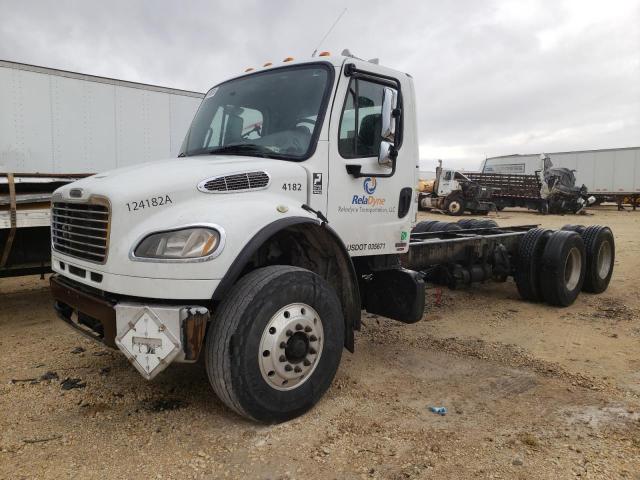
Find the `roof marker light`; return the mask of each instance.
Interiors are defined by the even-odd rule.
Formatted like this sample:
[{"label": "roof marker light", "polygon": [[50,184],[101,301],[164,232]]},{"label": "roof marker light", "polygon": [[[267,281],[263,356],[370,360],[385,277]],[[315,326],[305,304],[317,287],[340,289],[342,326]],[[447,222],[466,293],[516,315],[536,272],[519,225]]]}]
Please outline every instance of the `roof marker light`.
[{"label": "roof marker light", "polygon": [[263,67],[267,67],[272,66],[272,62],[268,62],[264,64]]},{"label": "roof marker light", "polygon": [[285,62],[289,62],[294,60],[294,58],[289,56],[287,57],[282,61]]},{"label": "roof marker light", "polygon": [[329,56],[330,56],[330,52],[328,51],[325,51],[321,52],[318,56],[322,57]]},{"label": "roof marker light", "polygon": [[245,68],[244,72],[249,72],[254,70],[254,68],[250,67],[246,69]]}]

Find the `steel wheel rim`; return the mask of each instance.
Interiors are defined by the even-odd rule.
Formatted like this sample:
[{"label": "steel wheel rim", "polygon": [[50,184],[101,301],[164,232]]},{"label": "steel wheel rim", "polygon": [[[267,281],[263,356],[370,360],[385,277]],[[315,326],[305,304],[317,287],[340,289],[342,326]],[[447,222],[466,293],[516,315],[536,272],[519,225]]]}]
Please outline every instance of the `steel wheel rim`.
[{"label": "steel wheel rim", "polygon": [[600,246],[598,251],[597,258],[597,269],[598,275],[601,279],[605,279],[608,275],[611,267],[612,259],[612,252],[611,245],[609,241],[603,241]]},{"label": "steel wheel rim", "polygon": [[564,272],[565,276],[565,282],[566,288],[570,291],[574,290],[578,285],[581,273],[581,252],[574,246],[569,252],[566,259]]},{"label": "steel wheel rim", "polygon": [[452,201],[449,205],[449,211],[452,213],[458,213],[461,209],[461,204],[457,201]]},{"label": "steel wheel rim", "polygon": [[262,376],[269,386],[277,390],[285,391],[297,388],[304,384],[313,373],[319,362],[322,353],[324,342],[322,321],[315,309],[305,303],[292,303],[278,310],[267,323],[261,338],[258,359]]}]

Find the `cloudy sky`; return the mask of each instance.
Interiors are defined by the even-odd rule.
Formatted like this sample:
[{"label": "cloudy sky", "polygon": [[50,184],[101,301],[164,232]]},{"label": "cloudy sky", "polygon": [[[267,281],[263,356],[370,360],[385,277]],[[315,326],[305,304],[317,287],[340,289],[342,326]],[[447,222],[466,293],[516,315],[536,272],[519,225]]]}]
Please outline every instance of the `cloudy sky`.
[{"label": "cloudy sky", "polygon": [[345,6],[346,13],[320,48],[337,53],[346,47],[362,58],[379,57],[383,64],[412,74],[416,82],[421,160],[427,170],[441,157],[447,165],[475,169],[484,157],[504,154],[640,146],[640,0],[486,0],[342,1],[326,0],[311,2],[275,0],[222,2],[218,1],[159,0],[149,1],[34,1],[0,0],[0,59],[21,62],[202,92],[224,78],[270,60],[279,61],[287,56],[308,57]]}]

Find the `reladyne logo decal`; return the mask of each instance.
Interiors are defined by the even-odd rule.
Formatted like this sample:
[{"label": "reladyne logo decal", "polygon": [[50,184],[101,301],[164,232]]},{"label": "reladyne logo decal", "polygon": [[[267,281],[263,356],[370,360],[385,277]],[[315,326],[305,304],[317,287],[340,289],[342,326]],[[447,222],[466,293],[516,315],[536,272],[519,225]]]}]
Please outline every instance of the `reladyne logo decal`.
[{"label": "reladyne logo decal", "polygon": [[371,195],[374,193],[377,186],[377,182],[375,178],[368,177],[364,179],[363,185],[365,193]]},{"label": "reladyne logo decal", "polygon": [[374,195],[378,187],[376,178],[372,177],[366,177],[361,185],[365,194],[353,194],[351,198],[350,205],[338,206],[338,212],[343,213],[381,213],[385,214],[390,213],[396,213],[396,206],[388,207],[386,205],[386,198],[381,196]]},{"label": "reladyne logo decal", "polygon": [[353,205],[367,205],[371,206],[378,207],[384,206],[386,198],[377,197],[373,195],[377,187],[377,183],[376,179],[371,177],[364,178],[363,187],[364,191],[366,195],[353,195],[351,203]]}]

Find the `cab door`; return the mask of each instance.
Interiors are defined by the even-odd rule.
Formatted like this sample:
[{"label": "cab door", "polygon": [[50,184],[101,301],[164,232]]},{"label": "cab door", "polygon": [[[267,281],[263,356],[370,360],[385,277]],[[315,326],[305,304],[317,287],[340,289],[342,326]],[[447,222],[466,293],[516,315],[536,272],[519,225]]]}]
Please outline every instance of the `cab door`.
[{"label": "cab door", "polygon": [[[417,180],[417,152],[404,146],[416,143],[414,138],[406,138],[406,124],[414,119],[405,111],[403,103],[404,85],[401,79],[392,77],[383,67],[363,62],[347,62],[341,73],[331,116],[329,135],[329,192],[327,216],[332,227],[339,233],[352,256],[388,254],[406,251],[414,206],[413,194]],[[395,164],[380,162],[380,152],[386,148],[382,130],[385,92],[388,97],[391,92],[396,95],[394,148],[397,153]]]},{"label": "cab door", "polygon": [[450,170],[443,170],[440,179],[438,183],[438,189],[437,194],[442,197],[446,196],[450,194],[454,188],[453,184],[454,182],[454,171]]}]

